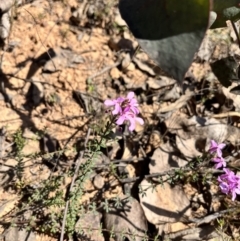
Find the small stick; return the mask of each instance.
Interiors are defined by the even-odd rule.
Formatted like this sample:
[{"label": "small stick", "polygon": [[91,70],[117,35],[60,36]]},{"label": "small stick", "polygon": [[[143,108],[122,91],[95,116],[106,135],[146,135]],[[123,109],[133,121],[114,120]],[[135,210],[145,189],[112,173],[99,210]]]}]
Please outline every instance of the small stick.
[{"label": "small stick", "polygon": [[211,117],[216,118],[223,118],[227,117],[234,116],[240,117],[240,112],[231,111],[229,112],[217,114],[212,115]]},{"label": "small stick", "polygon": [[[169,170],[158,173],[154,173],[147,175],[146,175],[142,178],[148,179],[160,177],[167,175],[173,175],[176,171],[180,171],[181,170],[186,172],[188,171],[192,171],[192,168],[188,167],[182,167],[178,168],[173,168]],[[140,179],[139,175],[138,177],[128,178],[120,179],[119,181],[122,183],[131,183],[136,181]],[[223,173],[223,171],[221,170],[211,169],[211,173]],[[205,173],[207,173],[204,171],[199,171]]]},{"label": "small stick", "polygon": [[235,34],[236,34],[237,40],[239,47],[240,49],[240,40],[239,35],[234,22],[231,20],[230,21],[232,26]]},{"label": "small stick", "polygon": [[[36,30],[35,28],[38,37],[42,45],[45,49],[47,54],[53,65],[55,69],[57,69],[55,64],[53,60],[52,61],[52,57],[44,44],[41,38],[37,29],[37,25],[36,28]],[[33,19],[35,23],[36,25],[37,23],[37,22],[35,18],[31,12],[30,12],[26,9],[24,9],[25,11],[29,13],[29,14]]]},{"label": "small stick", "polygon": [[4,151],[5,149],[4,150],[5,136],[5,128],[3,127],[0,131],[0,159],[2,159],[4,155]]},{"label": "small stick", "polygon": [[103,74],[108,71],[115,67],[116,67],[122,63],[119,61],[117,62],[113,65],[106,67],[100,71],[98,73],[94,74],[87,79],[92,79]]},{"label": "small stick", "polygon": [[199,219],[190,219],[189,221],[193,222],[197,224],[197,226],[201,226],[200,225],[209,223],[218,218],[224,215],[224,214],[232,212],[237,210],[237,208],[229,208],[231,209],[224,210],[217,212],[214,213]]}]

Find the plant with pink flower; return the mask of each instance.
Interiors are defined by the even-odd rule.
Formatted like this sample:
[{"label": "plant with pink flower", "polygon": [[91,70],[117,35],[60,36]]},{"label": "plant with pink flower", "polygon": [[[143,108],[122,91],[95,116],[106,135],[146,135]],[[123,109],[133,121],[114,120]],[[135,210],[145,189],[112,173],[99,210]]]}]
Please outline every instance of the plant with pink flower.
[{"label": "plant with pink flower", "polygon": [[236,195],[239,194],[240,194],[240,176],[235,174],[235,173],[227,168],[223,168],[225,174],[220,175],[218,178],[219,185],[222,192],[228,195],[231,194],[232,196],[232,200],[233,202],[236,198]]},{"label": "plant with pink flower", "polygon": [[129,92],[126,99],[126,109],[127,107],[129,111],[130,110],[135,114],[139,114],[139,112],[137,100],[135,97],[134,92]]},{"label": "plant with pink flower", "polygon": [[142,118],[136,116],[138,115],[140,111],[139,110],[137,101],[135,97],[134,92],[129,92],[127,96],[128,97],[120,97],[116,99],[111,100],[109,99],[104,102],[104,104],[108,107],[114,107],[114,110],[112,111],[112,115],[115,116],[116,122],[114,122],[118,125],[122,125],[126,120],[130,123],[129,130],[132,131],[134,130],[136,126],[136,122],[137,122],[143,126],[144,122]]},{"label": "plant with pink flower", "polygon": [[226,162],[224,158],[222,157],[216,157],[211,160],[216,163],[214,166],[217,170],[218,169],[222,167],[226,167]]},{"label": "plant with pink flower", "polygon": [[119,98],[112,100],[109,99],[104,102],[105,105],[108,106],[114,106],[114,110],[112,112],[113,115],[116,115],[122,112],[122,108],[121,106],[125,99],[123,97],[119,97]]},{"label": "plant with pink flower", "polygon": [[209,151],[211,154],[215,154],[216,153],[218,158],[222,157],[222,149],[227,145],[223,143],[219,143],[219,144],[213,140],[211,140],[210,143],[210,147]]},{"label": "plant with pink flower", "polygon": [[129,121],[130,123],[129,130],[132,131],[134,130],[136,126],[136,122],[137,122],[142,125],[144,124],[144,122],[142,118],[136,116],[136,114],[135,114],[128,109],[127,108],[123,111],[122,115],[120,115],[116,122],[117,125],[121,125],[125,122],[123,121]]},{"label": "plant with pink flower", "polygon": [[225,173],[218,176],[219,188],[220,186],[221,191],[227,195],[231,195],[232,197],[232,201],[236,200],[237,193],[239,196],[240,192],[240,175],[235,174],[234,172],[227,168],[224,168],[228,165],[227,164],[225,160],[222,156],[222,150],[226,145],[222,143],[219,144],[213,140],[211,140],[210,148],[209,151],[211,154],[215,154],[215,157],[211,160],[216,163],[214,166],[217,169],[223,167],[223,170]]}]

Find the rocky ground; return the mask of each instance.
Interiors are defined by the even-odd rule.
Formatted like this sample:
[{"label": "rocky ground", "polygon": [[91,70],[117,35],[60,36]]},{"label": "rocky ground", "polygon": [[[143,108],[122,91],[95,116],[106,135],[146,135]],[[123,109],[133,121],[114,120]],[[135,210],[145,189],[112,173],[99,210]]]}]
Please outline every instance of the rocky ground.
[{"label": "rocky ground", "polygon": [[[90,178],[86,181],[84,194],[79,202],[87,215],[78,215],[75,232],[71,240],[223,240],[239,240],[239,197],[235,201],[220,192],[216,181],[217,173],[207,153],[211,139],[227,144],[223,154],[233,168],[239,169],[239,123],[240,97],[221,86],[212,72],[209,63],[215,59],[220,59],[230,54],[240,56],[240,50],[236,44],[224,41],[225,37],[231,34],[228,28],[208,33],[201,48],[187,74],[183,86],[179,86],[176,81],[161,71],[138,46],[119,14],[116,0],[79,1],[73,0],[53,1],[37,0],[30,3],[26,1],[19,5],[11,8],[11,26],[8,37],[4,39],[1,53],[0,120],[0,214],[1,240],[9,241],[22,240],[58,240],[62,221],[55,215],[46,229],[50,213],[60,213],[64,210],[65,204],[56,209],[56,205],[41,207],[42,203],[55,195],[49,192],[40,203],[35,194],[52,178],[63,177],[58,187],[65,195],[72,179],[72,175],[65,175],[75,164],[79,152],[83,149],[87,131],[106,117],[103,101],[134,91],[140,105],[141,115],[145,122],[144,126],[138,126],[132,134],[125,128],[122,136],[102,149]],[[108,213],[104,204],[121,202],[124,211],[116,205]],[[94,202],[97,207],[95,212],[90,211]],[[115,235],[110,236],[108,231],[114,229]],[[54,229],[52,220],[56,220],[56,231]],[[94,133],[88,138],[93,139]]]}]

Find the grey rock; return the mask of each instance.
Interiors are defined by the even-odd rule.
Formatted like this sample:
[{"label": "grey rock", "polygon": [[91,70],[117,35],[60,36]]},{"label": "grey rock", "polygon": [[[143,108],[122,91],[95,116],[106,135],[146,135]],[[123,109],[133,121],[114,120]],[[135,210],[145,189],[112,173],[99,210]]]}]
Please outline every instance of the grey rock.
[{"label": "grey rock", "polygon": [[33,79],[32,77],[32,82],[30,88],[30,89],[32,100],[35,106],[39,105],[44,96],[44,88],[42,84],[38,78],[34,77]]},{"label": "grey rock", "polygon": [[7,231],[5,237],[5,241],[35,241],[36,239],[36,235],[34,233],[23,228],[20,230],[19,228],[15,227],[10,227]]},{"label": "grey rock", "polygon": [[88,213],[81,215],[80,214],[80,218],[77,222],[75,228],[76,234],[77,232],[77,237],[78,241],[104,241],[104,238],[102,234],[101,229],[100,223],[101,217],[100,213],[96,212],[88,212]]},{"label": "grey rock", "polygon": [[123,235],[128,238],[129,241],[142,241],[144,237],[144,235],[147,230],[147,223],[143,210],[138,202],[138,201],[133,198],[127,198],[127,196],[122,196],[121,199],[122,207],[112,209],[109,213],[105,213],[104,218],[105,225],[107,230],[112,230],[115,235],[114,236],[114,240],[117,241],[122,241],[123,239]]},{"label": "grey rock", "polygon": [[102,189],[104,185],[104,177],[101,176],[101,174],[98,174],[94,177],[93,182],[94,187],[96,187],[98,189]]},{"label": "grey rock", "polygon": [[156,225],[167,222],[177,222],[183,219],[190,217],[191,214],[190,203],[186,195],[180,186],[171,187],[168,183],[165,182],[162,184],[157,185],[153,190],[152,184],[146,180],[143,180],[141,184],[141,188],[143,191],[144,195],[140,195],[140,202],[145,214],[148,221]]}]

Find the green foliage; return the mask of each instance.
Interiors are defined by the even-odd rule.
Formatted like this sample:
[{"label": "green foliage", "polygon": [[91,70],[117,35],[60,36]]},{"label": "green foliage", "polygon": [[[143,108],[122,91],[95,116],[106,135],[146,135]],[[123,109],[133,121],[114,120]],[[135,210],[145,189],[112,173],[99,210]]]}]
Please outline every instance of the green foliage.
[{"label": "green foliage", "polygon": [[140,45],[149,55],[163,70],[171,75],[181,83],[187,70],[192,62],[195,53],[199,48],[208,26],[209,12],[209,2],[205,0],[185,0],[183,5],[182,1],[174,0],[171,1],[163,0],[150,1],[146,0],[137,0],[131,1],[125,0],[121,0],[119,6],[122,16],[127,23],[134,36],[136,37]]},{"label": "green foliage", "polygon": [[[110,120],[105,127],[101,127],[101,121],[99,126],[95,128],[96,133],[96,137],[88,143],[88,149],[84,153],[83,157],[86,161],[81,162],[78,173],[77,174],[77,178],[71,191],[69,195],[69,207],[67,211],[65,231],[68,236],[71,236],[75,230],[75,224],[77,220],[79,213],[79,209],[80,211],[83,205],[79,202],[85,193],[85,184],[87,180],[89,180],[91,173],[93,172],[96,160],[100,152],[100,147],[106,147],[107,137],[112,129],[113,121],[114,120]],[[107,198],[102,204],[103,208],[107,211],[111,210]],[[91,206],[92,209],[96,209],[95,204]]]},{"label": "green foliage", "polygon": [[62,190],[59,190],[59,186],[60,186],[63,180],[63,177],[61,176],[54,176],[44,181],[43,182],[40,188],[35,189],[35,190],[29,198],[28,200],[30,204],[35,204],[33,205],[39,204],[43,207],[57,206],[61,206],[60,207],[65,204],[65,203]]},{"label": "green foliage", "polygon": [[13,136],[14,142],[16,146],[16,152],[17,156],[22,154],[21,153],[21,152],[24,147],[26,143],[26,142],[22,135],[22,131],[19,129]]},{"label": "green foliage", "polygon": [[[52,92],[54,93],[50,93],[50,94],[45,96],[45,100],[48,104],[52,106],[60,102],[60,97],[56,94],[58,93]],[[63,31],[64,30],[60,31],[61,34],[63,38],[66,38],[67,36],[68,31],[67,30]]]},{"label": "green foliage", "polygon": [[24,147],[26,143],[26,142],[22,135],[22,131],[20,130],[18,130],[14,135],[13,137],[16,149],[16,156],[17,164],[15,169],[16,171],[16,175],[19,181],[19,185],[21,182],[24,170],[24,166],[23,159],[22,150]]},{"label": "green foliage", "polygon": [[[161,68],[163,70],[177,80],[181,84],[184,78],[185,74],[192,62],[194,55],[198,50],[205,35],[207,28],[212,24],[211,28],[226,27],[226,20],[230,20],[234,21],[240,18],[239,0],[214,0],[210,1],[206,0],[186,0],[183,2],[176,0],[131,0],[120,0],[119,7],[122,16],[128,25],[133,34],[137,39],[140,45]],[[231,60],[227,59],[226,61],[221,61],[213,64],[213,71],[217,76],[222,84],[226,87],[230,85],[229,82],[233,77],[233,73],[236,69]],[[211,10],[211,15],[208,11]]]},{"label": "green foliage", "polygon": [[217,15],[217,17],[211,28],[215,28],[224,27],[226,26],[226,20],[230,20],[235,21],[239,19],[240,19],[240,10],[239,5],[240,1],[238,0],[214,0],[213,3],[213,7],[212,11],[214,11]]},{"label": "green foliage", "polygon": [[[59,234],[61,229],[61,225],[64,215],[64,209],[67,201],[69,201],[64,229],[65,235],[71,237],[76,230],[76,223],[79,217],[83,217],[85,213],[90,212],[94,213],[100,208],[109,213],[113,209],[121,209],[126,205],[125,201],[130,199],[130,196],[123,200],[118,197],[110,199],[102,199],[97,202],[91,200],[90,204],[86,204],[81,202],[87,191],[85,185],[94,170],[96,161],[99,156],[101,147],[106,147],[111,137],[111,131],[114,119],[103,122],[107,125],[105,127],[99,120],[99,126],[95,126],[94,138],[86,145],[83,157],[80,161],[80,167],[76,173],[76,167],[71,169],[64,175],[56,175],[52,174],[48,179],[39,184],[39,186],[30,192],[27,192],[28,198],[24,203],[20,211],[27,210],[34,210],[28,225],[29,230],[33,227],[39,231],[46,232],[53,234]],[[192,161],[185,167],[175,168],[153,178],[147,177],[148,181],[152,184],[145,189],[139,184],[139,195],[146,196],[146,190],[150,188],[153,193],[159,184],[163,186],[166,181],[172,185],[181,184],[188,182],[195,182],[202,185],[207,185],[213,180],[214,176],[211,172],[207,171],[201,172],[200,168],[206,164],[204,156]],[[14,139],[16,146],[16,151],[20,164],[23,159],[22,150],[26,143],[20,130],[14,135]],[[77,176],[73,187],[66,196],[63,190],[64,186],[64,180],[66,176],[72,177],[76,174]],[[113,175],[119,180],[115,163],[108,166],[109,175]],[[78,232],[84,234],[93,232],[86,223],[86,227],[79,227]],[[122,231],[119,236],[125,237],[126,236],[131,237],[134,241],[138,236],[133,233],[129,233]],[[145,235],[140,239],[145,240],[153,240],[150,236]],[[114,229],[108,231],[113,238],[116,234],[116,231]],[[153,239],[157,240],[158,236]],[[37,222],[40,218],[41,222]]]}]

